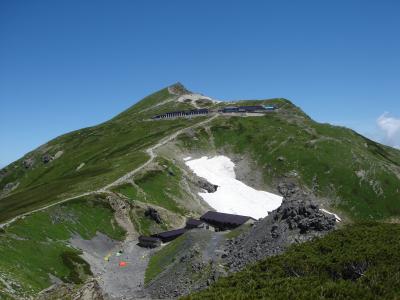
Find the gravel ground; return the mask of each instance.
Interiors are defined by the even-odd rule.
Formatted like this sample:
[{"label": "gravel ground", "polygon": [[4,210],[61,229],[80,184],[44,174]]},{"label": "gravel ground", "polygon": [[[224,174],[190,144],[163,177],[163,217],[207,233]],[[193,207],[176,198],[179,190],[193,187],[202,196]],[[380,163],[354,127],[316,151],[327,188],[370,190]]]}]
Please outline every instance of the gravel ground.
[{"label": "gravel ground", "polygon": [[[104,294],[106,299],[141,299],[148,298],[146,294],[143,290],[144,279],[144,275],[148,262],[151,250],[139,247],[136,240],[121,243],[110,239],[105,235],[98,233],[92,240],[85,240],[75,235],[71,240],[71,244],[75,247],[80,249],[84,252],[82,256],[90,265],[92,271]],[[126,266],[120,268],[119,263],[122,261],[126,262]],[[122,255],[116,257],[116,253],[122,249]],[[107,261],[105,257],[109,256]]]}]

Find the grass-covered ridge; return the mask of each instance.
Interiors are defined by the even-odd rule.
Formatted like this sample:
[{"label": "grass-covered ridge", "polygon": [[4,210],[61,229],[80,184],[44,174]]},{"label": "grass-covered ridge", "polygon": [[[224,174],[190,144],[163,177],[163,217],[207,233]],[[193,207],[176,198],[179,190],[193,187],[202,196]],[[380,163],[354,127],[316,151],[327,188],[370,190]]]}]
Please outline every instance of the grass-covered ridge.
[{"label": "grass-covered ridge", "polygon": [[[278,112],[268,114],[263,117],[222,117],[214,120],[208,132],[200,127],[196,132],[196,139],[183,133],[180,137],[181,147],[187,149],[207,151],[213,147],[228,153],[232,153],[250,155],[263,174],[264,182],[271,187],[277,186],[281,178],[291,177],[314,192],[317,196],[328,199],[330,206],[334,207],[352,219],[364,220],[377,219],[385,219],[400,215],[400,195],[398,189],[400,185],[400,151],[378,144],[363,137],[349,129],[315,122],[305,115],[302,111],[286,100],[275,100],[276,104],[282,107]],[[213,140],[213,146],[207,141]]]},{"label": "grass-covered ridge", "polygon": [[240,272],[219,280],[207,290],[195,294],[184,299],[397,299],[400,294],[400,224],[370,223],[348,225],[344,228],[333,232],[323,238],[292,247],[285,253],[258,263]]},{"label": "grass-covered ridge", "polygon": [[[21,159],[1,170],[0,179],[0,191],[9,183],[19,184],[16,190],[0,200],[0,222],[4,221],[20,214],[70,196],[74,196],[84,192],[96,190],[112,182],[123,175],[143,164],[149,158],[144,150],[166,136],[182,128],[187,127],[203,120],[203,118],[181,119],[158,122],[149,121],[150,117],[159,112],[186,108],[187,104],[179,103],[175,101],[152,108],[152,106],[178,96],[169,94],[168,89],[164,89],[147,97],[111,120],[100,125],[79,130],[60,136],[26,155]],[[54,156],[58,153],[62,153],[58,158],[48,163],[43,162],[43,156],[47,154]],[[34,161],[33,167],[25,168],[22,162],[28,158]]]}]

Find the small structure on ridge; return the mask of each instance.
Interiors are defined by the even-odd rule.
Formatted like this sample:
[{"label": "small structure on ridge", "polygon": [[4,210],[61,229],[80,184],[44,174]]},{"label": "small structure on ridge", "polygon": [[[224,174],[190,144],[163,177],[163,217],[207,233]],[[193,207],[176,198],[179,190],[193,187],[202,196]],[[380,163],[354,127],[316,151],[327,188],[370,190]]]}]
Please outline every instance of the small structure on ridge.
[{"label": "small structure on ridge", "polygon": [[249,216],[245,216],[232,214],[223,213],[211,211],[209,211],[199,218],[201,220],[214,227],[216,231],[223,231],[233,229],[241,225],[246,224],[253,224],[255,221],[255,219]]},{"label": "small structure on ridge", "polygon": [[141,247],[148,248],[155,248],[160,246],[161,245],[161,241],[159,238],[146,236],[139,236],[139,241],[138,245]]}]

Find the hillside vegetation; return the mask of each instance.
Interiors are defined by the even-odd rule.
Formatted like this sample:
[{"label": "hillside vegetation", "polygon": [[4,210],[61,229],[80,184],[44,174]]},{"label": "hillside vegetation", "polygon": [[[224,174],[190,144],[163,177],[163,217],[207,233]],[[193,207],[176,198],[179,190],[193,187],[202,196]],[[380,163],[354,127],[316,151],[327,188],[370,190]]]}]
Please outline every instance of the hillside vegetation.
[{"label": "hillside vegetation", "polygon": [[[274,190],[280,181],[289,179],[294,180],[311,191],[317,196],[325,199],[327,206],[335,208],[354,220],[384,219],[400,215],[400,151],[374,142],[349,129],[315,122],[287,100],[272,101],[283,107],[278,111],[262,117],[245,118],[237,117],[222,117],[213,121],[208,131],[200,128],[196,132],[196,140],[184,134],[180,135],[180,144],[183,151],[189,149],[195,152],[200,150],[206,152],[215,149],[219,151],[241,155],[246,155],[250,154],[256,165],[262,171],[264,183]],[[213,145],[207,142],[213,140]]]},{"label": "hillside vegetation", "polygon": [[[141,102],[109,121],[100,125],[72,132],[59,137],[38,148],[0,171],[0,191],[4,189],[8,183],[14,184],[18,187],[10,193],[3,196],[0,202],[0,222],[61,199],[98,189],[112,182],[121,176],[143,164],[148,158],[144,150],[166,136],[181,128],[189,126],[204,119],[202,118],[169,120],[161,122],[152,122],[147,120],[158,112],[187,108],[188,104],[170,102],[167,107],[163,106],[156,107],[151,110],[143,110],[157,103],[167,100],[174,100],[178,96],[169,94],[168,89],[164,89],[140,101]],[[46,163],[42,162],[46,155],[58,158]]]},{"label": "hillside vegetation", "polygon": [[336,231],[320,239],[291,247],[286,253],[268,259],[255,264],[240,272],[219,280],[208,289],[182,299],[327,299],[398,299],[400,292],[400,239],[400,224],[363,223],[351,225]]}]

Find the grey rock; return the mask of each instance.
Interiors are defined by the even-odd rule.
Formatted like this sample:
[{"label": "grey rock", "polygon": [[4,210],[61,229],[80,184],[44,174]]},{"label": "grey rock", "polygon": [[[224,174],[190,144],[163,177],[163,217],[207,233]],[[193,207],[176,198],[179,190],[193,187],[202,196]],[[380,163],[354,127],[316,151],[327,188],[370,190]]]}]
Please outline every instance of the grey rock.
[{"label": "grey rock", "polygon": [[321,236],[329,232],[335,228],[335,217],[320,212],[318,206],[314,200],[313,196],[302,191],[295,184],[282,184],[278,187],[282,194],[286,195],[280,207],[276,210],[270,213],[267,217],[256,222],[250,231],[240,235],[233,241],[227,241],[225,250],[226,256],[223,257],[223,261],[229,268],[230,272],[235,272],[240,270],[249,264],[265,258],[269,256],[280,254],[290,245],[294,243],[300,243],[311,239],[317,236]]},{"label": "grey rock", "polygon": [[145,216],[148,217],[156,222],[156,223],[161,224],[162,222],[161,216],[160,216],[159,212],[155,209],[149,206],[145,212]]},{"label": "grey rock", "polygon": [[202,178],[199,178],[197,182],[199,187],[205,190],[209,193],[213,193],[217,191],[218,187],[218,185],[215,185],[210,183],[206,180]]},{"label": "grey rock", "polygon": [[7,193],[12,191],[18,187],[19,183],[20,182],[10,182],[6,184],[3,188],[3,192]]},{"label": "grey rock", "polygon": [[22,163],[24,168],[27,169],[28,169],[32,168],[35,162],[35,159],[31,157],[32,158],[28,158],[24,160],[23,161]]},{"label": "grey rock", "polygon": [[42,161],[45,165],[46,164],[50,162],[55,158],[48,153],[47,153],[43,155],[42,157]]},{"label": "grey rock", "polygon": [[4,169],[0,169],[0,180],[6,177],[7,175],[8,177],[8,170],[7,172],[6,168],[2,168]]}]

